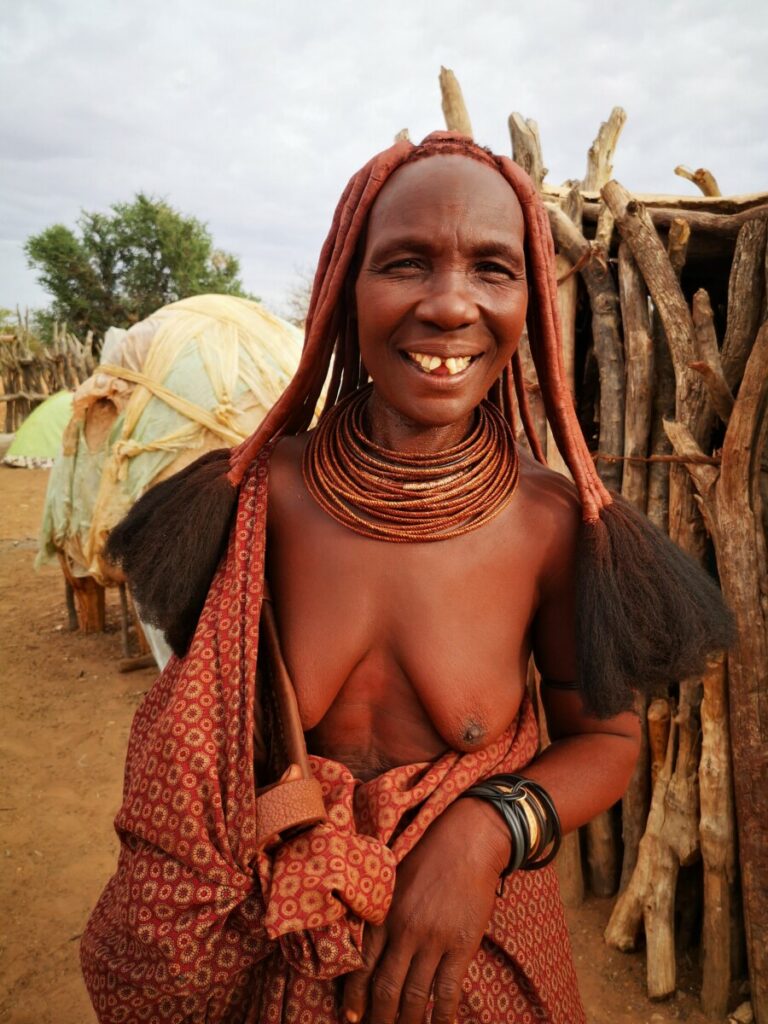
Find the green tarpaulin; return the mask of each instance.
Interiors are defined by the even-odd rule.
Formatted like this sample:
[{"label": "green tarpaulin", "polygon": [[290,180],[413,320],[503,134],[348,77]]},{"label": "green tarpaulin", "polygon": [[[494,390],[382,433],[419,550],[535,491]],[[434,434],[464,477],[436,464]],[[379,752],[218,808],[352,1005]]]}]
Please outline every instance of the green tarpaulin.
[{"label": "green tarpaulin", "polygon": [[50,467],[61,452],[63,432],[71,417],[73,397],[70,391],[61,391],[48,398],[29,415],[17,432],[3,460],[6,465],[25,467]]}]

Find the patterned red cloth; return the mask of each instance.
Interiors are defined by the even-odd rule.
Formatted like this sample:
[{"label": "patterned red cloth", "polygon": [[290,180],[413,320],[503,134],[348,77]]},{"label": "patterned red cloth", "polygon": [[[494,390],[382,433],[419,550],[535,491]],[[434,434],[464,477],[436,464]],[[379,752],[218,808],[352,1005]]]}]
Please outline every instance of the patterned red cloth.
[{"label": "patterned red cloth", "polygon": [[[364,922],[382,923],[390,905],[397,866],[438,814],[479,778],[524,767],[537,752],[537,728],[530,702],[525,701],[516,721],[498,741],[476,754],[447,753],[435,762],[398,767],[365,784],[355,780],[345,765],[311,756],[312,769],[322,785],[329,819],[266,854],[257,851],[253,727],[256,657],[264,572],[268,453],[257,459],[241,489],[236,521],[224,561],[215,577],[187,658],[172,659],[137,711],[129,740],[122,806],[115,821],[122,846],[117,869],[91,915],[80,948],[85,980],[100,1024],[268,1024],[339,1024],[337,977],[359,967]],[[580,1024],[584,1021],[554,871],[547,869],[512,875],[496,905],[483,942],[467,973],[458,1021],[488,1024]]]}]

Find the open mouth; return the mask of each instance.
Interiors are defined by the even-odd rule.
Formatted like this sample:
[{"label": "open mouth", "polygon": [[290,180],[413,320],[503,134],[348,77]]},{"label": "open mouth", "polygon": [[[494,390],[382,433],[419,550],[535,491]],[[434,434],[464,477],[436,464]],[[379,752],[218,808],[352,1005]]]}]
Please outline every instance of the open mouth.
[{"label": "open mouth", "polygon": [[416,352],[406,351],[401,354],[422,372],[429,375],[442,376],[454,376],[467,370],[471,364],[479,356],[475,355],[462,355],[443,358],[438,356]]}]

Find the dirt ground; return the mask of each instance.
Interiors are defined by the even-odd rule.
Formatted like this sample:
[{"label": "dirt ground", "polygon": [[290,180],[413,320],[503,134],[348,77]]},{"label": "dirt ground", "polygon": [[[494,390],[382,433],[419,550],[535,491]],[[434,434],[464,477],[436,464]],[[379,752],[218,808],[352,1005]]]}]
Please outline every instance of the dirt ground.
[{"label": "dirt ground", "polygon": [[[107,595],[108,625],[106,633],[88,636],[68,632],[62,576],[57,566],[32,570],[48,472],[0,468],[0,696],[3,727],[0,736],[0,822],[2,827],[0,889],[0,1022],[11,1024],[93,1024],[95,1019],[78,971],[78,944],[87,916],[115,864],[117,845],[111,822],[119,804],[124,754],[132,713],[155,677],[154,669],[121,675],[117,670],[120,647],[117,595]],[[601,940],[611,901],[593,898],[569,916],[580,985],[591,1024],[664,1024],[671,1021],[706,1022],[685,982],[674,999],[662,1004],[649,1003],[644,993],[644,960],[642,954],[624,955],[608,949]]]}]

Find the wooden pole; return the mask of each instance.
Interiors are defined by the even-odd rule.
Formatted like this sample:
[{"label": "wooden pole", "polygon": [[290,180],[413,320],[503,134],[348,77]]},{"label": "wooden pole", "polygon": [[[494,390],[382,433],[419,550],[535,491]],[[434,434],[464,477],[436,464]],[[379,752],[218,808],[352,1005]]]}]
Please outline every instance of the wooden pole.
[{"label": "wooden pole", "polygon": [[[537,188],[541,190],[548,169],[544,166],[543,162],[540,138],[537,123],[531,119],[525,119],[520,113],[514,112],[509,116],[508,124],[512,145],[513,159],[529,174]],[[570,192],[570,186],[564,192]]]},{"label": "wooden pole", "polygon": [[705,196],[721,196],[721,192],[718,184],[714,176],[709,170],[702,168],[692,171],[684,165],[679,165],[674,168],[675,174],[697,185]]},{"label": "wooden pole", "polygon": [[453,71],[441,66],[439,78],[442,100],[442,108],[447,129],[458,132],[472,138],[473,134],[471,123],[459,83]]},{"label": "wooden pole", "polygon": [[678,712],[672,720],[665,760],[655,785],[646,830],[640,842],[636,867],[628,884],[618,897],[605,932],[606,943],[626,951],[635,947],[641,920],[644,924],[647,946],[647,983],[649,996],[654,999],[666,998],[674,993],[676,985],[674,926],[674,897],[679,867],[693,863],[699,855],[697,773],[699,724],[697,710],[702,687],[693,680],[681,684]]},{"label": "wooden pole", "polygon": [[727,1011],[732,977],[732,924],[736,867],[733,797],[733,787],[726,687],[725,656],[721,655],[710,660],[703,680],[704,695],[701,707],[702,749],[699,770],[700,800],[700,836],[704,873],[704,914],[702,930],[702,979],[701,1002],[704,1012],[712,1018],[721,1019]]},{"label": "wooden pole", "polygon": [[766,290],[766,236],[768,232],[768,213],[761,218],[743,226],[738,235],[729,279],[726,333],[723,340],[722,357],[723,376],[732,392],[743,376],[745,366],[763,315]]},{"label": "wooden pole", "polygon": [[[547,208],[555,242],[559,250],[574,264],[578,264],[589,295],[592,312],[592,332],[600,378],[600,452],[611,455],[622,455],[624,450],[624,354],[619,322],[619,303],[617,291],[607,264],[605,253],[589,243],[560,209],[548,203]],[[621,484],[621,461],[599,464],[600,475],[607,486],[619,491]]]},{"label": "wooden pole", "polygon": [[[768,1024],[768,855],[768,788],[765,783],[766,750],[768,745],[768,607],[765,597],[765,581],[768,577],[768,559],[762,521],[762,499],[760,489],[760,463],[754,453],[763,451],[768,435],[768,321],[758,332],[725,434],[719,471],[713,466],[686,464],[696,485],[714,541],[721,584],[726,600],[735,615],[737,636],[728,656],[728,687],[740,869],[752,1003],[757,1024]],[[675,422],[666,426],[677,454],[684,457],[700,455],[702,450],[686,425]]]}]

